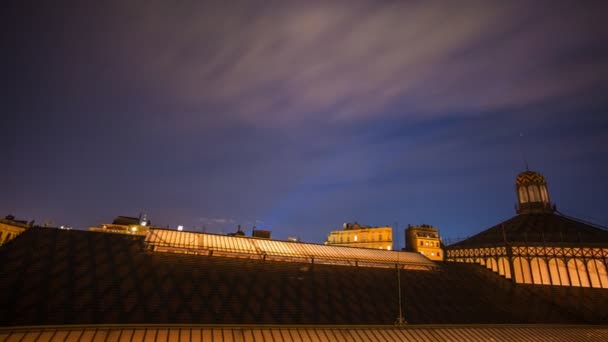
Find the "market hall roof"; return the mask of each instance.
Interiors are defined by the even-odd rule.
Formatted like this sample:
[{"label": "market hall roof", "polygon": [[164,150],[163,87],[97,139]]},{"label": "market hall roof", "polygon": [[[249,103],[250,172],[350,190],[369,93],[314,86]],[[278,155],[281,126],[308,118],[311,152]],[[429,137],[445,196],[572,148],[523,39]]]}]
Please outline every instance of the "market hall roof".
[{"label": "market hall roof", "polygon": [[448,248],[493,246],[516,243],[525,244],[556,244],[560,243],[585,245],[589,246],[598,245],[608,245],[608,230],[602,228],[564,215],[559,213],[539,213],[537,214],[521,214],[513,217],[462,241],[448,246]]},{"label": "market hall roof", "polygon": [[[31,228],[0,249],[0,325],[99,324],[137,323],[154,324],[375,324],[393,324],[397,315],[398,292],[395,268],[362,267],[264,260],[245,257],[225,257],[151,251],[141,236],[43,228]],[[437,270],[401,269],[401,284],[405,320],[412,324],[430,324],[542,323],[563,324],[599,323],[607,320],[608,293],[602,289],[578,288],[564,294],[566,307],[556,306],[549,298],[563,298],[557,295],[542,296],[470,264],[441,264]]]}]

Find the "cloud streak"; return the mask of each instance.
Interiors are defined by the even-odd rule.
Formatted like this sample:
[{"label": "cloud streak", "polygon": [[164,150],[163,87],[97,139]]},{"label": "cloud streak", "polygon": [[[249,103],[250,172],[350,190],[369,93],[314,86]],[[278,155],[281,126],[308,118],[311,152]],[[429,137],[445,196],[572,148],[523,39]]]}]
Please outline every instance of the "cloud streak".
[{"label": "cloud streak", "polygon": [[255,124],[277,124],[316,120],[341,123],[353,120],[370,120],[391,113],[412,118],[436,118],[455,113],[474,113],[521,107],[573,94],[606,83],[608,68],[604,60],[582,60],[576,56],[577,52],[588,50],[606,38],[596,26],[602,16],[574,3],[553,7],[552,13],[539,3],[536,8],[497,2],[387,2],[378,7],[378,2],[312,2],[267,2],[263,7],[258,3],[240,6],[203,5],[185,8],[167,8],[164,2],[132,7],[138,14],[123,41],[129,52],[127,56],[137,72],[145,74],[142,78],[159,87],[187,105],[219,108],[240,120]]}]

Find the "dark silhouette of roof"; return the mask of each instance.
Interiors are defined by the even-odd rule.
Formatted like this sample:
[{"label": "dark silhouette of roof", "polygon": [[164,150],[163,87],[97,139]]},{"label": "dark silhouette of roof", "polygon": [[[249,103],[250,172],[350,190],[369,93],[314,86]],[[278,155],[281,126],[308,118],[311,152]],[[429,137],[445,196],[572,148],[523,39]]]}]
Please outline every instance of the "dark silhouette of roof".
[{"label": "dark silhouette of roof", "polygon": [[608,231],[600,227],[586,223],[559,213],[532,213],[530,214],[520,214],[479,233],[469,238],[449,246],[449,248],[487,246],[488,245],[505,245],[505,243],[539,244],[557,244],[557,243],[585,245],[608,244]]},{"label": "dark silhouette of roof", "polygon": [[140,219],[136,217],[120,216],[118,216],[113,220],[112,224],[121,225],[139,225],[140,223]]},{"label": "dark silhouette of roof", "polygon": [[[398,314],[396,269],[327,265],[155,252],[147,250],[143,237],[128,235],[43,228],[31,228],[0,249],[0,325],[100,324],[135,323],[164,324],[168,323],[205,324],[393,324]],[[551,299],[527,290],[527,286],[516,285],[476,265],[470,264],[442,264],[438,271],[401,270],[401,284],[405,320],[413,324],[505,323],[605,323],[607,318],[608,291],[585,289],[568,295],[594,299],[585,301],[586,306],[559,306]]]}]

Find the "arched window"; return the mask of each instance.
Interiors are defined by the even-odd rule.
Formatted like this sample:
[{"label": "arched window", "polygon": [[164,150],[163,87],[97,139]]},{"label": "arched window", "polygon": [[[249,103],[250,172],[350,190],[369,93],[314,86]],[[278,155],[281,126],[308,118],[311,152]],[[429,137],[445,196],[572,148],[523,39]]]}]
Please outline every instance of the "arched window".
[{"label": "arched window", "polygon": [[527,260],[521,257],[517,257],[513,259],[515,281],[518,283],[523,283],[532,284],[532,279],[530,271],[530,266]]},{"label": "arched window", "polygon": [[568,276],[568,271],[565,262],[561,259],[552,259],[548,262],[550,274],[552,281],[553,285],[569,286],[570,284]]},{"label": "arched window", "polygon": [[568,261],[567,266],[571,281],[571,285],[574,286],[589,287],[589,279],[587,273],[586,268],[583,262],[579,259],[572,259]]},{"label": "arched window", "polygon": [[547,191],[546,186],[542,185],[540,188],[541,198],[543,202],[549,202],[548,195]]},{"label": "arched window", "polygon": [[497,259],[491,258],[491,264],[492,262],[491,268],[493,272],[497,273],[498,271],[498,264],[496,260]]},{"label": "arched window", "polygon": [[608,288],[608,277],[605,266],[602,261],[596,259],[592,259],[587,262],[588,269],[592,287],[603,288]]},{"label": "arched window", "polygon": [[526,187],[520,187],[519,189],[519,193],[520,203],[526,203],[529,201]]},{"label": "arched window", "polygon": [[539,202],[540,200],[540,195],[539,191],[538,186],[534,185],[530,185],[528,188],[530,195],[530,202]]},{"label": "arched window", "polygon": [[[505,257],[500,257],[498,260],[499,270],[499,274],[500,274],[506,277],[504,278],[510,279],[511,277],[511,272],[509,263],[507,258]],[[501,267],[502,269],[502,274],[501,271]]]},{"label": "arched window", "polygon": [[532,273],[534,284],[540,284],[549,285],[551,284],[549,272],[546,262],[540,258],[532,258],[530,265]]}]

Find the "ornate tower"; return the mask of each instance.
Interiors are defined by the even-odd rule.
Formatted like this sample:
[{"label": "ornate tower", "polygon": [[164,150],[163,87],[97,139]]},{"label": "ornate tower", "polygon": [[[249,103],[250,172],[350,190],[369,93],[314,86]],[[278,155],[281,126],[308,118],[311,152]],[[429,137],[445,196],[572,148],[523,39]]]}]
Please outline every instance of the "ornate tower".
[{"label": "ornate tower", "polygon": [[516,210],[517,214],[542,213],[549,213],[554,211],[554,210],[550,202],[546,179],[539,173],[527,170],[519,174],[516,179],[516,189],[518,200],[518,204]]}]

